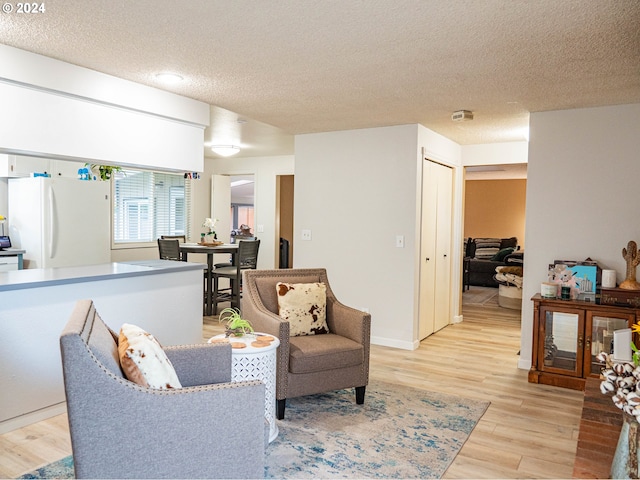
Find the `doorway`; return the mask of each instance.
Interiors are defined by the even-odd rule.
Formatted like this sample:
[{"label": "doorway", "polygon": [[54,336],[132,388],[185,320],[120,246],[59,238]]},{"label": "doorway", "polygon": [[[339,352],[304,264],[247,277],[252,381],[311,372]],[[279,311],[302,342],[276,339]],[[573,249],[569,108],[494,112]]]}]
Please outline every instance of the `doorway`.
[{"label": "doorway", "polygon": [[276,179],[276,230],[279,236],[279,242],[278,263],[279,268],[293,268],[294,229],[293,225],[294,211],[294,175],[278,175]]},{"label": "doorway", "polygon": [[[509,239],[516,236],[518,252],[523,253],[525,245],[525,223],[526,199],[527,164],[518,164],[467,166],[464,172],[464,212],[463,235],[465,242],[465,256],[474,251],[473,246],[467,250],[466,246],[469,239]],[[462,287],[462,307],[472,306],[477,307],[499,307],[499,287],[494,277],[496,264],[501,259],[496,258],[494,264],[483,266],[481,261],[474,262],[465,260],[465,272],[463,276],[467,276],[467,287]]]},{"label": "doorway", "polygon": [[255,182],[253,173],[246,175],[234,175],[230,176],[230,191],[231,195],[230,202],[230,212],[231,242],[233,243],[241,238],[256,237],[255,212]]}]

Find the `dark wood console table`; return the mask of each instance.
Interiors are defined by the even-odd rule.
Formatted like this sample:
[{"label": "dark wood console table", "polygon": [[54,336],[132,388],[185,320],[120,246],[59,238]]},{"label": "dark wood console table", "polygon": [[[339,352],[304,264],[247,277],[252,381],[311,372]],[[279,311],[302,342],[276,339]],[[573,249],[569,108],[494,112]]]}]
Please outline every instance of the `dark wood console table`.
[{"label": "dark wood console table", "polygon": [[[529,382],[546,384],[584,391],[586,378],[599,376],[603,365],[596,359],[596,355],[602,351],[611,351],[613,331],[631,327],[640,317],[640,309],[632,307],[624,307],[573,300],[546,299],[537,294],[532,299],[534,306],[532,357],[532,366],[528,376]],[[637,342],[637,333],[633,338]]]}]

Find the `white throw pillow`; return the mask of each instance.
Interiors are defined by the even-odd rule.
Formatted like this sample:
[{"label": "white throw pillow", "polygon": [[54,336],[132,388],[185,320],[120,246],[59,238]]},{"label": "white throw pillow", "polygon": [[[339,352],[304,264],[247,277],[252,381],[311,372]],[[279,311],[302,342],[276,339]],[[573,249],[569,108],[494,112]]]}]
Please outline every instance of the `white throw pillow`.
[{"label": "white throw pillow", "polygon": [[322,283],[293,284],[278,282],[276,286],[277,292],[279,312],[280,317],[290,322],[290,336],[312,335],[330,333],[326,321],[326,285]]},{"label": "white throw pillow", "polygon": [[119,342],[118,349],[121,366],[128,380],[143,386],[156,389],[173,389],[182,387],[179,381],[175,370],[162,347],[154,337],[139,327],[124,323],[121,328],[119,335]]}]

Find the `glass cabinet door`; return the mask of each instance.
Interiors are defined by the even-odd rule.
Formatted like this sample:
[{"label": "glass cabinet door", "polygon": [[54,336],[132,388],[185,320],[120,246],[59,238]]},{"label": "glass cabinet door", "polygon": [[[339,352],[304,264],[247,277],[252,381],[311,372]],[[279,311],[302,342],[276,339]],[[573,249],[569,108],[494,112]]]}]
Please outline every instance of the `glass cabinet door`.
[{"label": "glass cabinet door", "polygon": [[613,353],[613,331],[618,330],[625,329],[630,327],[634,320],[635,316],[631,315],[625,316],[624,314],[614,317],[610,317],[593,314],[588,311],[587,318],[587,328],[591,335],[587,339],[585,353],[585,361],[586,375],[599,375],[602,369],[605,365],[597,360],[596,357],[600,352]]},{"label": "glass cabinet door", "polygon": [[564,375],[582,376],[582,362],[584,347],[584,311],[542,307],[540,312],[541,326],[540,334],[542,337],[540,343],[539,358],[543,359],[543,371],[560,373]]}]

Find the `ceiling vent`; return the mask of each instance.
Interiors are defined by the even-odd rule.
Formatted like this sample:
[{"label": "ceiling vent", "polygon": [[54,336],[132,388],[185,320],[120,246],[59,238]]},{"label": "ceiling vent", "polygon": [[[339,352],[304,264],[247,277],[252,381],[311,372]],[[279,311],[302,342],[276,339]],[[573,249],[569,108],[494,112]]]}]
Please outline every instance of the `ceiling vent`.
[{"label": "ceiling vent", "polygon": [[473,114],[471,111],[465,110],[460,110],[453,113],[451,119],[452,117],[452,121],[464,121],[473,120]]}]

